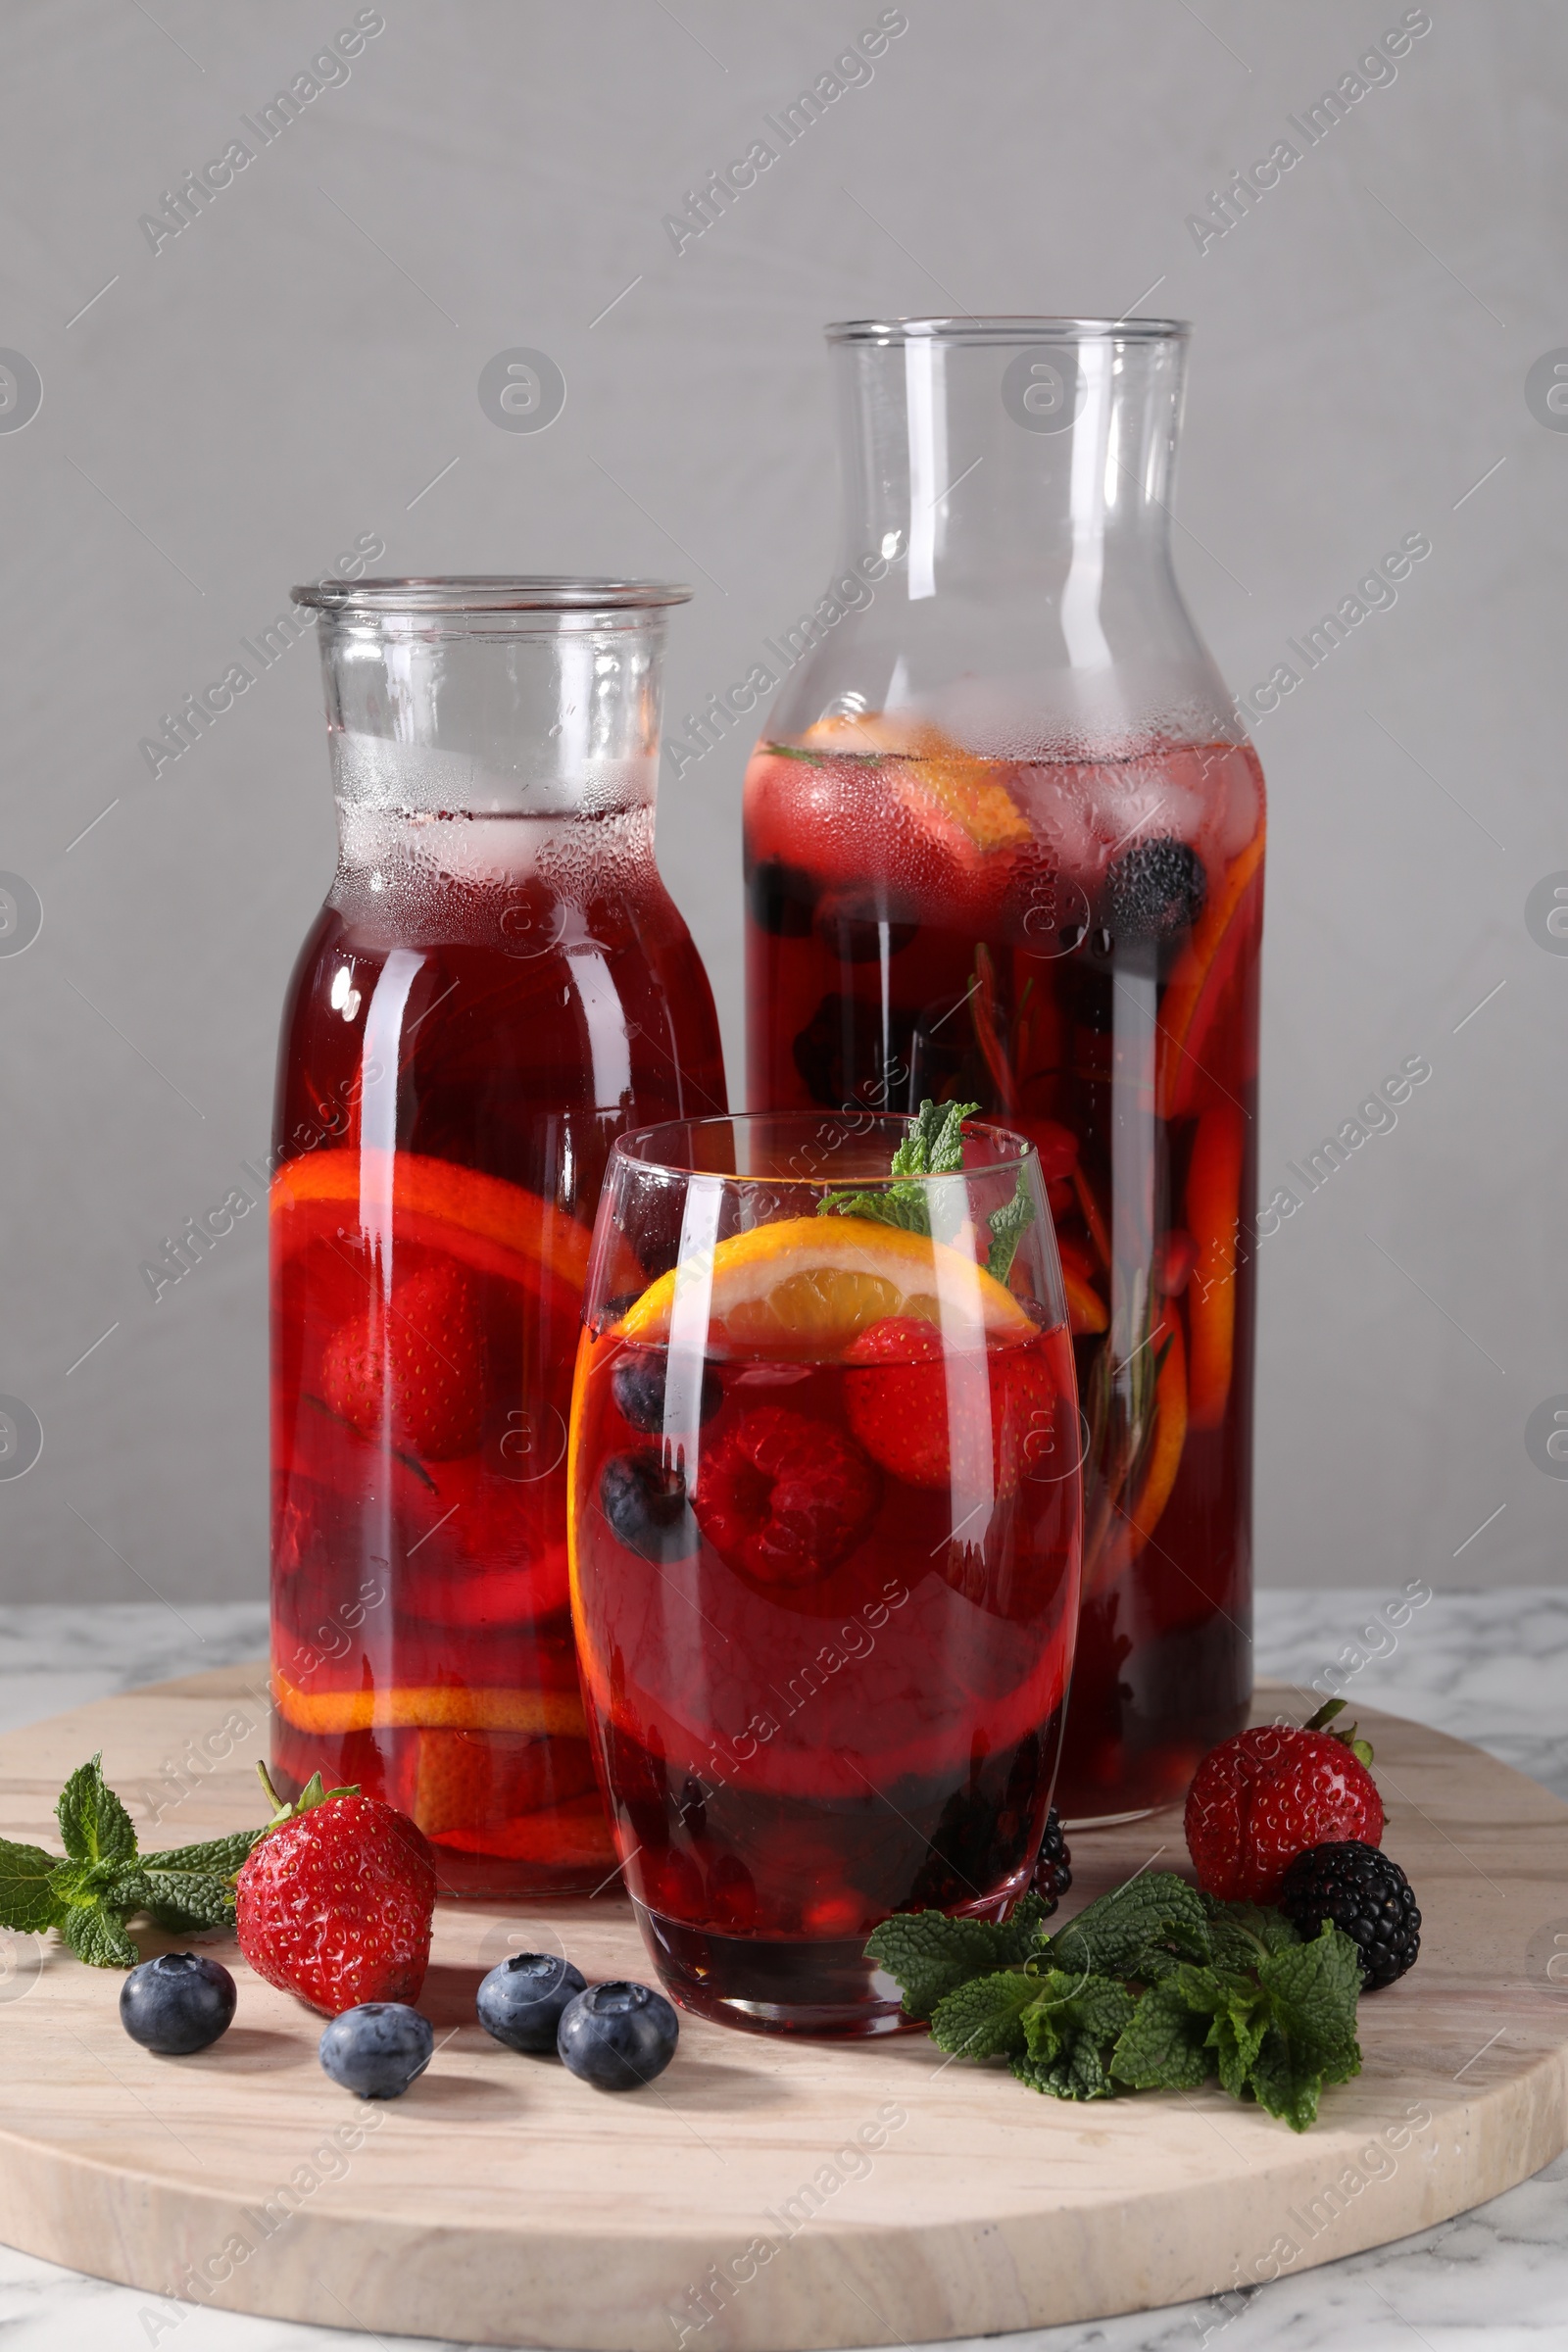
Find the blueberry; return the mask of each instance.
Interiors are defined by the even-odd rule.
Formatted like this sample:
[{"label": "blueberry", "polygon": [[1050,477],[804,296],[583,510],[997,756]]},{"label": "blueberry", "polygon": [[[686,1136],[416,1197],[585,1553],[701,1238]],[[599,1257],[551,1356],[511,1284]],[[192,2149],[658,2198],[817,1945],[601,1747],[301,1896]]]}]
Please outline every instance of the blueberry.
[{"label": "blueberry", "polygon": [[237,1998],[234,1980],[224,1967],[202,1954],[167,1953],[132,1968],[122,1987],[119,2006],[122,2026],[131,2038],[149,2049],[164,2055],[186,2055],[210,2046],[226,2031],[233,2018]]},{"label": "blueberry", "polygon": [[319,2057],[324,2070],[336,2082],[365,2099],[389,2099],[402,2095],[428,2065],[433,2050],[433,2031],[428,2021],[409,2005],[393,2002],[368,2002],[342,2012],[325,2027],[319,2041]]},{"label": "blueberry", "polygon": [[604,1515],[618,1543],[656,1565],[669,1564],[687,1556],[697,1545],[697,1527],[687,1500],[684,1475],[677,1467],[665,1465],[657,1450],[647,1447],[610,1457],[600,1481],[600,1499]]},{"label": "blueberry", "polygon": [[1190,845],[1169,836],[1147,839],[1135,844],[1109,867],[1105,889],[1105,911],[1112,933],[1123,942],[1169,939],[1197,922],[1206,901],[1207,875],[1201,859]]},{"label": "blueberry", "polygon": [[607,2090],[632,2090],[653,2081],[663,2071],[675,2053],[680,2026],[673,2007],[662,1994],[643,1984],[609,1982],[593,1985],[575,1997],[563,2013],[556,2041],[560,2057],[568,2070],[595,2086]]},{"label": "blueberry", "polygon": [[[615,1403],[625,1420],[633,1427],[647,1434],[658,1434],[663,1429],[667,1363],[667,1351],[637,1348],[625,1350],[612,1376],[612,1389]],[[724,1400],[721,1380],[712,1366],[704,1367],[698,1419],[706,1425]]]},{"label": "blueberry", "polygon": [[560,1956],[521,1952],[493,1967],[481,1982],[475,2002],[479,2022],[493,2037],[514,2050],[529,2052],[554,2051],[562,2013],[574,1996],[586,1988],[586,1980],[577,1968]]}]

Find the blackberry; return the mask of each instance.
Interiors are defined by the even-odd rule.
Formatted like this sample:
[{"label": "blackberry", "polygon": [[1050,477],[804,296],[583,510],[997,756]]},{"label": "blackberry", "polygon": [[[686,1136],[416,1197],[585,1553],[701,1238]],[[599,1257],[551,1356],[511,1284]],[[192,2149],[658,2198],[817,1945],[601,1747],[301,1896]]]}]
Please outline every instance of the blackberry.
[{"label": "blackberry", "polygon": [[1390,1985],[1413,1965],[1419,1953],[1421,1916],[1410,1885],[1400,1867],[1379,1849],[1358,1839],[1320,1843],[1296,1857],[1286,1872],[1277,1906],[1306,1938],[1315,1936],[1324,1919],[1333,1920],[1358,1947],[1365,1990]]},{"label": "blackberry", "polygon": [[1049,1811],[1039,1855],[1031,1884],[1032,1890],[1054,1907],[1071,1887],[1072,1879],[1070,1850],[1065,1840],[1056,1807],[1053,1805]]},{"label": "blackberry", "polygon": [[1202,861],[1191,846],[1171,836],[1147,839],[1134,845],[1110,866],[1105,883],[1105,914],[1111,931],[1120,942],[1168,940],[1197,922],[1206,901],[1207,877]]},{"label": "blackberry", "polygon": [[818,888],[809,872],[773,858],[757,861],[747,878],[747,892],[752,918],[760,930],[776,937],[801,938],[810,934]]}]

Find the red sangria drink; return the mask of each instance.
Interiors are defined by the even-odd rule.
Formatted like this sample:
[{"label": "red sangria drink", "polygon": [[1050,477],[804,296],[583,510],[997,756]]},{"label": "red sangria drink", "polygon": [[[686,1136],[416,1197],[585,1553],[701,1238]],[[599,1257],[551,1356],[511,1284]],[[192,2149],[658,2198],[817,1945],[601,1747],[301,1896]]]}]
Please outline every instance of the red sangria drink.
[{"label": "red sangria drink", "polygon": [[836,618],[789,680],[748,772],[746,798],[750,1099],[757,1107],[906,1110],[925,1098],[968,1101],[1035,1145],[1056,1224],[1085,1418],[1083,1601],[1057,1804],[1079,1822],[1121,1818],[1181,1797],[1201,1753],[1245,1723],[1250,1691],[1251,1262],[1265,799],[1258,761],[1182,607],[1168,561],[1169,466],[1179,411],[1183,331],[1170,321],[954,320],[833,328],[846,396],[854,557],[833,586]]},{"label": "red sangria drink", "polygon": [[282,1022],[271,1200],[274,1774],[292,1793],[315,1772],[391,1799],[420,1824],[451,1892],[528,1893],[595,1887],[615,1863],[591,1759],[569,1612],[565,1519],[570,1389],[595,1205],[612,1139],[647,1118],[722,1105],[724,1085],[712,999],[691,939],[660,880],[652,850],[658,660],[663,609],[681,593],[651,584],[479,581],[340,585],[298,594],[320,607],[341,852],[332,889],[296,966]]},{"label": "red sangria drink", "polygon": [[[605,1191],[572,1414],[571,1522],[574,1612],[592,1729],[626,1882],[662,1982],[689,2008],[755,2029],[872,2034],[898,2025],[899,1992],[863,1956],[868,1934],[894,1910],[931,1906],[994,1918],[1028,1885],[1051,1798],[1074,1640],[1080,1533],[1080,1430],[1065,1305],[1036,1156],[1016,1136],[961,1125],[956,1109],[909,1121],[727,1120],[670,1126],[617,1145]],[[622,1290],[626,1246],[651,1279]]]},{"label": "red sangria drink", "polygon": [[1054,1214],[1087,1424],[1083,1596],[1069,1740],[1057,1803],[1081,1819],[1179,1796],[1205,1747],[1236,1727],[1238,1633],[1250,1612],[1250,1395],[1253,1268],[1240,1242],[1243,1203],[1254,1199],[1257,1004],[1263,836],[1262,778],[1246,747],[1163,747],[1118,761],[987,762],[949,748],[912,757],[847,748],[850,725],[828,722],[798,745],[763,749],[747,780],[752,1068],[760,1100],[831,1105],[931,1095],[975,1101],[1036,1145]]}]

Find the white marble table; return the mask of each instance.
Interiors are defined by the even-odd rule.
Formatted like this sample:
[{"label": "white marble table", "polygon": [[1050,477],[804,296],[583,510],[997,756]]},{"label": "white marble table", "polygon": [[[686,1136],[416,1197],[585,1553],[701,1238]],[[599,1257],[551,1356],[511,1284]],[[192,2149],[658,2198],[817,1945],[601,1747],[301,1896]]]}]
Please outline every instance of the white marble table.
[{"label": "white marble table", "polygon": [[[1416,2236],[1231,2298],[1077,2327],[982,2339],[997,2352],[1193,2352],[1217,2343],[1224,2352],[1511,2352],[1568,2345],[1568,2156],[1473,2213]],[[1309,1686],[1359,1654],[1368,1660],[1342,1685],[1351,1704],[1378,1705],[1471,1740],[1568,1798],[1568,1596],[1538,1590],[1430,1598],[1396,1634],[1378,1612],[1395,1594],[1374,1591],[1263,1593],[1258,1606],[1258,1669]],[[97,1608],[0,1607],[0,1728],[12,1728],[110,1691],[256,1655],[265,1647],[265,1610],[249,1604],[185,1607],[178,1615],[153,1604]],[[172,2329],[147,2296],[0,2247],[0,2339],[8,2352],[145,2352],[150,2343],[184,2352],[362,2352],[379,2337],[190,2309]],[[397,2338],[398,2352],[437,2351],[422,2339]]]}]

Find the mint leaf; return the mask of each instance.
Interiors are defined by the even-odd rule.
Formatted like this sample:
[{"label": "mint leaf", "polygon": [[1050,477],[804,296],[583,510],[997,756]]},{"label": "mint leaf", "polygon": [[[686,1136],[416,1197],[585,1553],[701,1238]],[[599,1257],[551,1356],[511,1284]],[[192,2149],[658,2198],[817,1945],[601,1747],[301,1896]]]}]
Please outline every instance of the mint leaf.
[{"label": "mint leaf", "polygon": [[227,1878],[217,1874],[168,1873],[146,1868],[138,1877],[139,1906],[149,1911],[159,1926],[175,1933],[225,1926],[234,1918],[235,1890]]},{"label": "mint leaf", "polygon": [[1024,1175],[1020,1172],[1012,1199],[991,1214],[988,1222],[992,1238],[987,1269],[998,1282],[1005,1284],[1019,1242],[1035,1216],[1034,1202],[1027,1190]]},{"label": "mint leaf", "polygon": [[1278,1911],[1245,1903],[1226,1903],[1205,1894],[1201,1898],[1207,1912],[1214,1966],[1224,1969],[1254,1970],[1265,1957],[1298,1944],[1301,1939],[1294,1925]]},{"label": "mint leaf", "polygon": [[86,1907],[69,1909],[59,1924],[62,1936],[82,1961],[91,1966],[128,1969],[137,1965],[139,1954],[119,1918],[97,1903]]},{"label": "mint leaf", "polygon": [[136,1857],[137,1843],[134,1828],[123,1805],[103,1781],[100,1752],[71,1775],[55,1809],[67,1854],[72,1860],[90,1864],[129,1862]]},{"label": "mint leaf", "polygon": [[928,1237],[930,1233],[929,1211],[923,1187],[909,1185],[891,1187],[886,1192],[832,1195],[819,1201],[817,1215],[837,1214],[891,1225]]},{"label": "mint leaf", "polygon": [[230,1834],[225,1837],[176,1849],[172,1849],[142,1857],[142,1866],[145,1870],[173,1874],[180,1873],[215,1874],[227,1879],[240,1869],[251,1851],[266,1833],[261,1829]]},{"label": "mint leaf", "polygon": [[1211,2019],[1219,1994],[1213,1971],[1180,1964],[1169,1977],[1145,1991],[1129,2023],[1119,2037],[1107,2071],[1132,2088],[1192,2089],[1203,2082],[1215,2068],[1209,2047]]},{"label": "mint leaf", "polygon": [[1012,2058],[1012,2072],[1033,2089],[1060,2098],[1084,2100],[1115,2095],[1107,2070],[1108,2055],[1134,2015],[1134,1997],[1112,1979],[1099,1976],[1077,1977],[1054,1969],[1038,1980],[1038,1999],[1022,2014],[1027,2052]]},{"label": "mint leaf", "polygon": [[1023,2052],[1027,2041],[1021,2013],[1038,2000],[1039,1983],[1016,1969],[1008,1969],[968,1981],[938,2002],[931,2016],[932,2037],[937,2047],[951,2054],[979,2058]]},{"label": "mint leaf", "polygon": [[1174,1942],[1180,1955],[1206,1962],[1213,1944],[1203,1901],[1195,1888],[1172,1873],[1146,1872],[1092,1903],[1049,1940],[1052,1965],[1073,1972],[1090,1972],[1108,1977],[1142,1977],[1141,1964],[1152,1945]]},{"label": "mint leaf", "polygon": [[68,1860],[54,1863],[49,1875],[49,1886],[58,1902],[64,1906],[90,1906],[100,1901],[107,1890],[121,1874],[114,1864]]},{"label": "mint leaf", "polygon": [[891,1173],[896,1176],[938,1175],[960,1173],[963,1167],[962,1123],[979,1109],[979,1103],[952,1103],[942,1106],[927,1099],[921,1104],[912,1129],[894,1154]]},{"label": "mint leaf", "polygon": [[1208,2034],[1209,2046],[1215,2051],[1221,2084],[1229,2095],[1239,2098],[1246,2096],[1269,2025],[1267,1997],[1258,1988],[1247,1983],[1239,1989],[1231,1989],[1222,2008],[1216,2013]]},{"label": "mint leaf", "polygon": [[1038,1895],[1027,1894],[1004,1923],[953,1918],[938,1910],[894,1915],[874,1931],[864,1950],[901,1984],[905,2014],[927,2019],[940,2001],[973,1978],[983,1978],[1020,1963],[1038,1940],[1039,1924],[1050,1914]]},{"label": "mint leaf", "polygon": [[56,1858],[34,1846],[0,1839],[0,1925],[20,1933],[41,1934],[59,1922],[62,1905],[49,1882]]},{"label": "mint leaf", "polygon": [[[916,1178],[961,1173],[963,1164],[962,1122],[980,1107],[974,1103],[940,1104],[924,1100],[909,1130],[893,1154],[889,1175],[895,1178]],[[850,1216],[889,1224],[927,1236],[931,1233],[929,1198],[923,1183],[893,1183],[883,1191],[831,1194],[819,1203],[817,1213]]]}]

